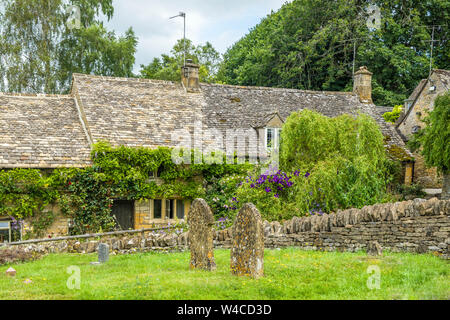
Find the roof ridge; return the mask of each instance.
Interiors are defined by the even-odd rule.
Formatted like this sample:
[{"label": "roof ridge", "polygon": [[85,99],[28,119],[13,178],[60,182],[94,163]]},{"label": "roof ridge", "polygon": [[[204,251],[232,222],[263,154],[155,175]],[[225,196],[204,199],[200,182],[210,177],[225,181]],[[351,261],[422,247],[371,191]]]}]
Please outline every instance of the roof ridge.
[{"label": "roof ridge", "polygon": [[266,87],[262,86],[250,86],[232,85],[228,84],[208,83],[201,83],[202,86],[215,86],[241,89],[248,90],[265,90],[269,91],[274,90],[274,91],[295,92],[311,94],[326,94],[349,95],[355,96],[357,95],[350,91],[349,92],[341,91],[322,91],[306,90],[291,88]]},{"label": "roof ridge", "polygon": [[34,93],[21,93],[11,92],[13,93],[7,92],[0,92],[0,96],[12,97],[16,97],[35,98],[69,98],[73,99],[73,95],[71,94],[54,94]]},{"label": "roof ridge", "polygon": [[141,82],[152,83],[171,84],[175,84],[178,82],[166,80],[152,79],[143,78],[127,77],[115,77],[111,76],[93,75],[87,74],[73,73],[73,77],[86,78],[92,78],[96,79],[109,80],[127,82]]}]

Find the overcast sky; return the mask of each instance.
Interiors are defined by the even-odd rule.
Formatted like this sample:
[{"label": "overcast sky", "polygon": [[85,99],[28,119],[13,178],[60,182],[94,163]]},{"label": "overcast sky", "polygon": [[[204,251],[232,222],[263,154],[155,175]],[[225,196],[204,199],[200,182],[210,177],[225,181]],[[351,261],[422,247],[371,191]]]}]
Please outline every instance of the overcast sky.
[{"label": "overcast sky", "polygon": [[230,46],[244,35],[272,10],[277,11],[287,0],[282,0],[114,0],[114,14],[113,19],[105,23],[109,30],[115,30],[117,34],[123,34],[131,25],[137,36],[139,42],[137,48],[136,61],[134,72],[138,72],[141,64],[149,64],[154,57],[158,57],[163,53],[168,53],[178,39],[183,37],[183,21],[181,17],[169,21],[169,17],[176,15],[181,11],[186,13],[186,37],[194,41],[194,45],[203,44],[207,41],[211,42],[215,49],[222,53]]}]

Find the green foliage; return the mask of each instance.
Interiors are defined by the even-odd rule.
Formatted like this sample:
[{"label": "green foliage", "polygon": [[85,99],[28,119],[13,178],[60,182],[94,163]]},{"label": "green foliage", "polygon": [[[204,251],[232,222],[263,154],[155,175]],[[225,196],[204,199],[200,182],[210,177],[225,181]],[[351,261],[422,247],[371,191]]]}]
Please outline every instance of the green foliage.
[{"label": "green foliage", "polygon": [[285,122],[282,132],[282,142],[280,156],[281,169],[290,172],[296,170],[309,173],[307,180],[300,177],[294,179],[292,197],[285,199],[290,202],[294,201],[302,214],[319,208],[324,212],[353,207],[360,207],[382,201],[385,195],[387,185],[391,178],[387,173],[391,171],[394,166],[390,167],[384,147],[383,136],[374,120],[363,114],[355,118],[345,115],[334,118],[330,118],[309,110],[303,111],[291,114]]},{"label": "green foliage", "polygon": [[[31,221],[35,233],[39,235],[52,223],[54,217],[52,212],[43,212],[47,204],[58,203],[63,214],[71,218],[73,223],[71,233],[78,234],[113,230],[116,224],[111,212],[113,199],[126,199],[131,200],[178,197],[192,199],[206,196],[208,189],[208,197],[212,205],[215,192],[209,192],[220,188],[216,184],[220,177],[245,173],[252,166],[248,164],[210,164],[205,156],[202,163],[189,165],[176,165],[172,160],[172,149],[163,147],[155,149],[144,148],[114,147],[103,141],[93,145],[92,154],[93,167],[84,168],[71,168],[57,169],[47,176],[43,176],[39,170],[27,169],[20,169],[0,171],[0,215],[7,215],[19,219],[32,217]],[[160,183],[150,177],[150,173],[159,172]],[[220,209],[217,214],[221,214]]]},{"label": "green foliage", "polygon": [[402,184],[397,186],[397,190],[396,190],[400,196],[400,197],[399,201],[412,200],[410,199],[419,198],[423,198],[427,195],[426,194],[423,190],[423,186],[419,184],[406,185]]},{"label": "green foliage", "polygon": [[[445,0],[417,1],[387,0],[364,1],[354,0],[295,0],[286,4],[278,11],[267,16],[245,36],[233,45],[224,55],[224,61],[219,71],[219,80],[230,84],[281,87],[316,90],[349,91],[352,87],[353,44],[356,38],[356,66],[366,65],[373,73],[373,99],[376,104],[390,106],[402,103],[406,96],[428,72],[430,48],[427,41],[431,39],[431,25],[443,25],[434,30],[435,39],[449,39],[449,2]],[[449,69],[450,50],[448,41],[441,41],[433,48],[434,68]],[[370,4],[377,4],[381,10],[381,30],[368,30],[366,23],[369,13],[364,9]]]},{"label": "green foliage", "polygon": [[[0,9],[0,90],[13,92],[52,93],[66,93],[70,88],[71,77],[73,72],[87,73],[118,76],[131,76],[137,41],[133,32],[130,28],[123,37],[116,37],[114,33],[106,30],[98,16],[102,13],[109,20],[113,14],[112,0],[3,0]],[[66,10],[73,6],[79,7],[80,17],[80,25],[72,29],[70,23],[71,12]]]},{"label": "green foliage", "polygon": [[395,105],[392,111],[384,113],[383,116],[384,120],[388,122],[395,123],[399,117],[402,111],[403,106],[401,105]]},{"label": "green foliage", "polygon": [[15,169],[11,170],[4,170],[0,171],[0,216],[10,216],[18,219],[22,219],[33,216],[36,211],[43,211],[45,207],[57,199],[58,195],[57,191],[52,186],[52,179],[43,175],[39,170],[33,169]]},{"label": "green foliage", "polygon": [[[177,41],[170,53],[171,54],[162,54],[160,58],[154,58],[152,62],[146,66],[142,64],[140,73],[142,78],[176,81],[180,81],[181,77],[181,67],[183,63],[184,54],[185,50],[184,45],[184,40],[182,39]],[[199,77],[200,81],[208,83],[217,82],[216,77],[221,60],[221,56],[208,41],[203,45],[194,46],[191,40],[186,39],[186,59],[192,59],[194,63],[200,64]]]},{"label": "green foliage", "polygon": [[450,171],[450,99],[450,94],[449,92],[436,98],[433,110],[422,121],[427,125],[412,137],[407,146],[411,147],[415,151],[422,147],[421,153],[424,157],[426,164],[431,167],[437,167],[440,172],[447,173]]}]

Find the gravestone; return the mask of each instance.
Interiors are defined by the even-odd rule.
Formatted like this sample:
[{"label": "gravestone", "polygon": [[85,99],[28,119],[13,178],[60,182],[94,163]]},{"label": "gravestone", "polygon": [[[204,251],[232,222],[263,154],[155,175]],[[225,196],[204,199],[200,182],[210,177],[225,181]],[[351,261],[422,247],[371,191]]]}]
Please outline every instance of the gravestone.
[{"label": "gravestone", "polygon": [[213,227],[214,223],[214,218],[211,210],[205,200],[201,199],[195,199],[192,204],[188,213],[187,222],[189,226],[188,238],[191,255],[190,264],[190,269],[200,269],[212,271],[216,269],[216,265],[214,259],[213,245],[214,229]]},{"label": "gravestone", "polygon": [[108,245],[104,243],[100,243],[98,246],[98,262],[100,263],[104,263],[108,261],[109,259],[109,247]]},{"label": "gravestone", "polygon": [[258,278],[264,275],[264,228],[260,213],[254,205],[250,203],[246,203],[240,210],[233,225],[232,232],[231,266],[231,273],[235,275],[243,275]]},{"label": "gravestone", "polygon": [[382,256],[382,248],[380,244],[376,241],[371,241],[368,245],[367,250],[367,254],[371,256]]}]

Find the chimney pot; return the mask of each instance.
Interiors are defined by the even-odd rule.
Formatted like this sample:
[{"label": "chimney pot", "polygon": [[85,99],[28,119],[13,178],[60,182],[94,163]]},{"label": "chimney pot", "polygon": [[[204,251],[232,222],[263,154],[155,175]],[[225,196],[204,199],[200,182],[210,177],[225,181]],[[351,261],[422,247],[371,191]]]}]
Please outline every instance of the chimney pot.
[{"label": "chimney pot", "polygon": [[353,92],[357,94],[361,103],[373,103],[371,94],[372,92],[372,87],[371,83],[373,74],[368,70],[366,66],[362,66],[354,75],[354,79]]},{"label": "chimney pot", "polygon": [[181,69],[181,78],[183,84],[186,89],[187,92],[200,92],[199,77],[199,65],[193,63],[192,59],[187,59],[185,64]]}]

